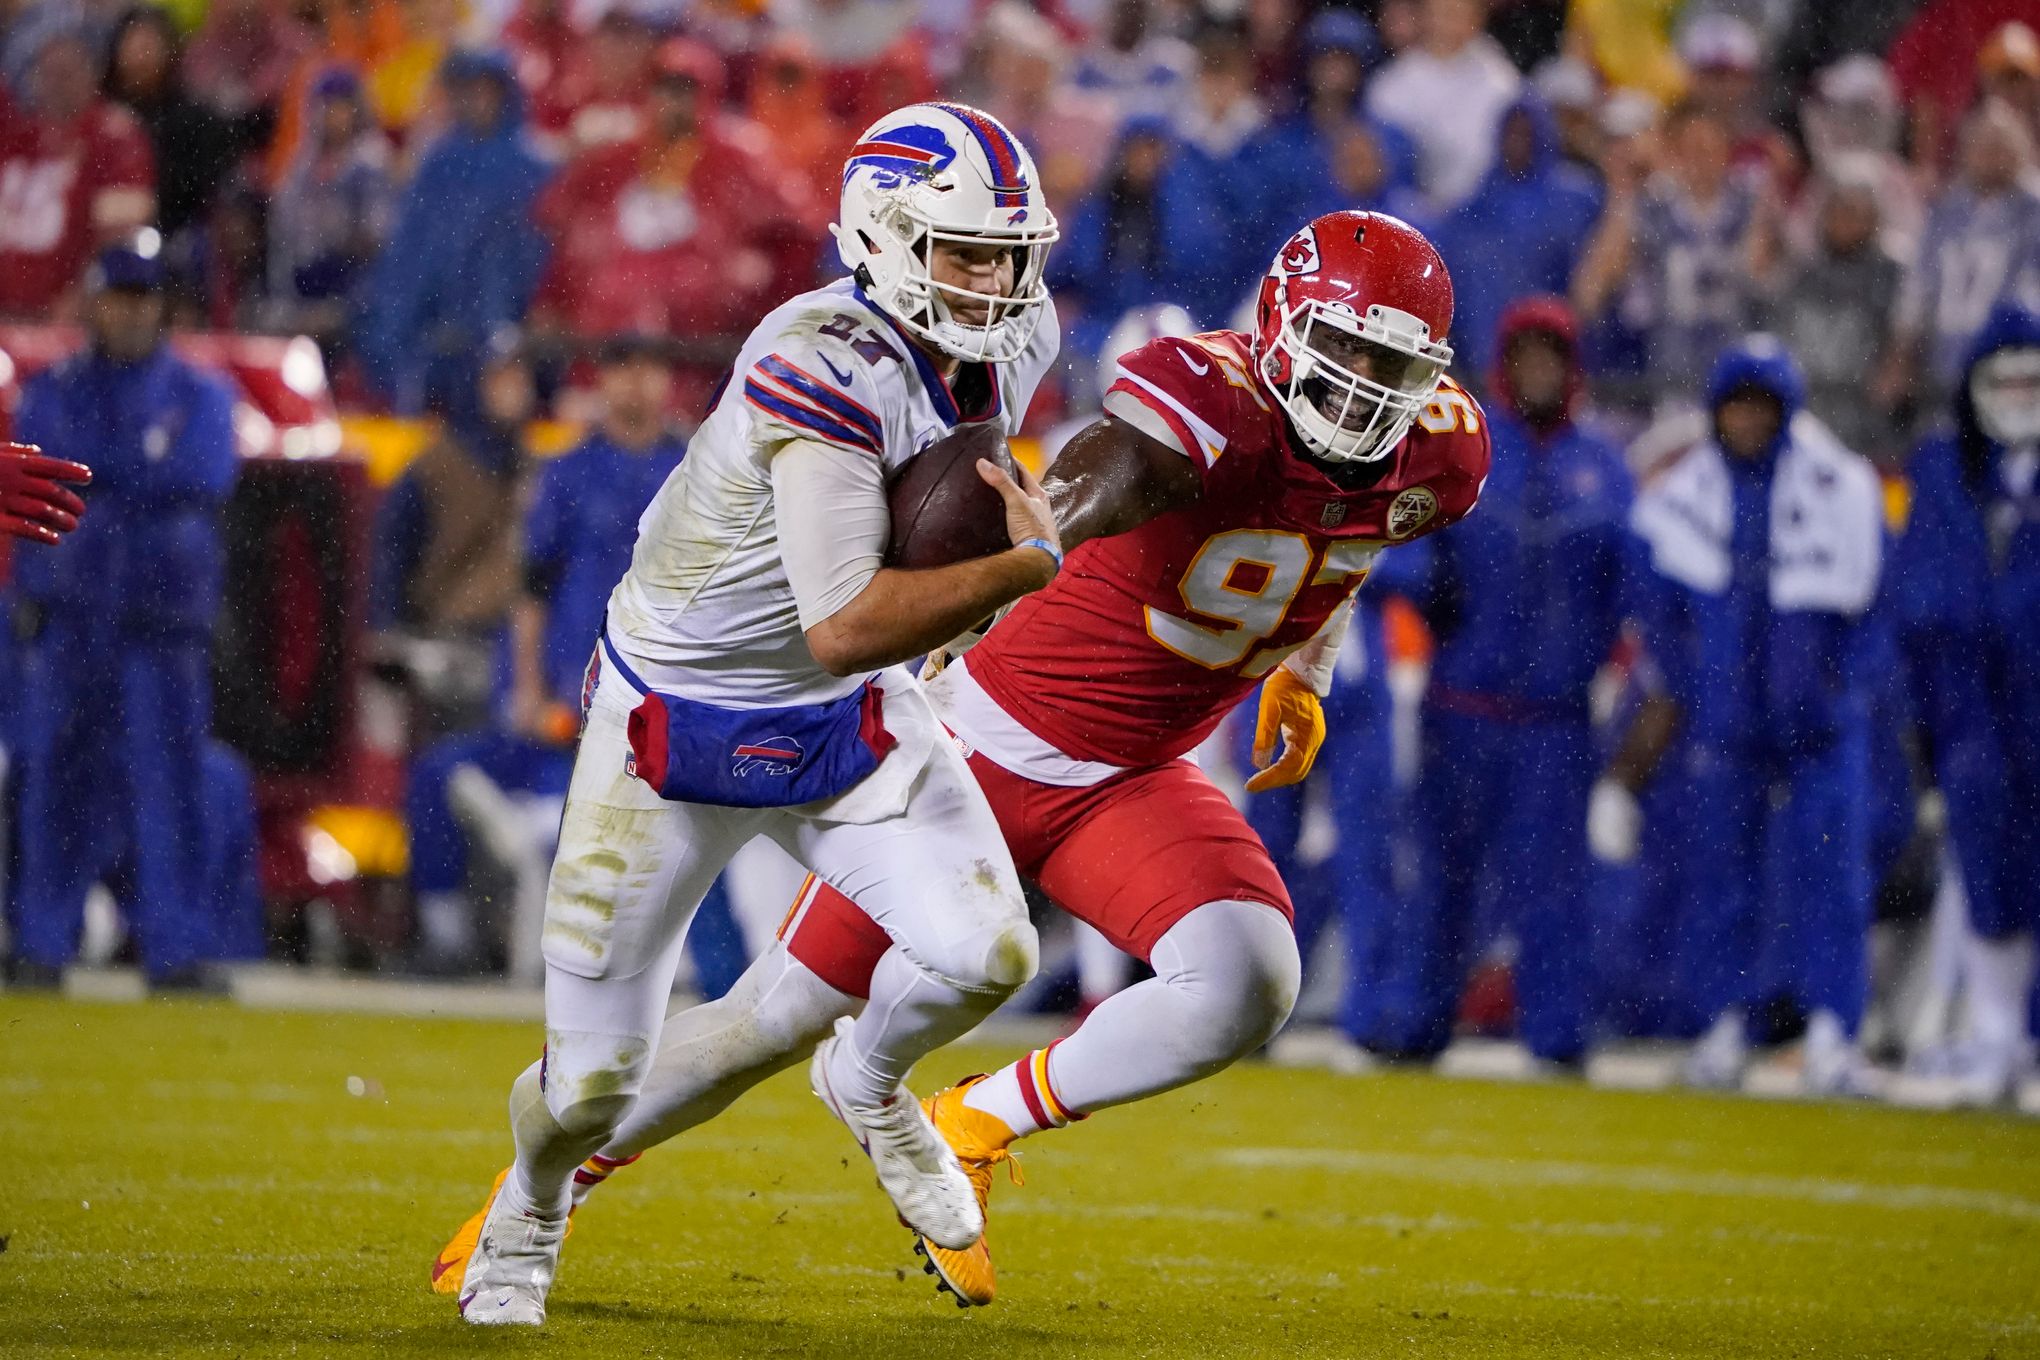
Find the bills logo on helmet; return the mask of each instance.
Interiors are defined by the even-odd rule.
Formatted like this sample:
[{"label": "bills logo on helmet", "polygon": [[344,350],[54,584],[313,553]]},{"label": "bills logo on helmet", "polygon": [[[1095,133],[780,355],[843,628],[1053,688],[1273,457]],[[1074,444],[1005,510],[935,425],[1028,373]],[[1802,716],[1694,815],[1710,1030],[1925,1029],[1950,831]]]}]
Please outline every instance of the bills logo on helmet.
[{"label": "bills logo on helmet", "polygon": [[788,737],[774,737],[751,743],[738,744],[733,750],[732,774],[740,777],[760,772],[770,776],[784,776],[795,771],[804,760],[804,750],[798,742]]},{"label": "bills logo on helmet", "polygon": [[912,181],[926,181],[940,174],[955,160],[956,152],[941,129],[925,124],[909,124],[886,130],[855,146],[845,161],[845,181],[859,168],[871,169],[875,183],[891,188]]},{"label": "bills logo on helmet", "polygon": [[1321,265],[1314,226],[1307,225],[1292,238],[1283,250],[1279,258],[1279,263],[1283,272],[1292,275],[1307,275],[1316,273]]},{"label": "bills logo on helmet", "polygon": [[1426,485],[1407,489],[1400,493],[1392,503],[1387,518],[1387,533],[1392,540],[1402,540],[1415,533],[1437,513],[1439,506],[1438,498]]}]

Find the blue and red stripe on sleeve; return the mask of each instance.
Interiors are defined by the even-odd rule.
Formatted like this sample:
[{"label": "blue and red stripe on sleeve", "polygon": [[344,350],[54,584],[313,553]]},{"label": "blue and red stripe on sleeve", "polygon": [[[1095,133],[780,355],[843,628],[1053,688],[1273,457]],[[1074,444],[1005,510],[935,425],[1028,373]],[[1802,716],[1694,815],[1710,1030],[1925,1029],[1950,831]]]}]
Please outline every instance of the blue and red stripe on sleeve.
[{"label": "blue and red stripe on sleeve", "polygon": [[753,408],[766,413],[801,431],[881,457],[884,445],[883,428],[877,417],[862,405],[820,386],[814,379],[775,356],[768,356],[745,377],[744,398]]}]

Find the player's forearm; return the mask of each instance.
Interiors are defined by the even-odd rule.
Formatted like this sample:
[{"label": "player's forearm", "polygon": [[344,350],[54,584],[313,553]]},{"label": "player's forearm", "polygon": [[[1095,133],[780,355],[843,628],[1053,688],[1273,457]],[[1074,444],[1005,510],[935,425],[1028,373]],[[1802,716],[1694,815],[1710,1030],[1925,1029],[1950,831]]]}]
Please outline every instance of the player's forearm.
[{"label": "player's forearm", "polygon": [[1062,547],[1067,553],[1086,540],[1128,532],[1158,515],[1194,501],[1202,488],[1186,457],[1160,445],[1120,421],[1107,417],[1079,432],[1064,449],[1043,485],[1050,498]]},{"label": "player's forearm", "polygon": [[1354,599],[1350,596],[1333,613],[1315,636],[1284,661],[1284,665],[1309,685],[1313,692],[1321,698],[1329,695],[1337,656],[1347,634],[1355,606]]},{"label": "player's forearm", "polygon": [[1056,566],[1046,551],[1023,546],[978,559],[926,570],[880,569],[850,603],[806,631],[809,646],[818,663],[832,675],[849,676],[870,672],[926,654],[1020,597],[1048,585]]}]

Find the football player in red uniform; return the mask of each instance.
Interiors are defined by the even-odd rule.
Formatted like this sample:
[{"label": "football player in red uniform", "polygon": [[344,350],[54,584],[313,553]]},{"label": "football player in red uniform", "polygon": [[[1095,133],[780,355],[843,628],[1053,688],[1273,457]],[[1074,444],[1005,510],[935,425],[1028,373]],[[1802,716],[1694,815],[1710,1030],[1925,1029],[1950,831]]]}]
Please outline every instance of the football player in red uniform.
[{"label": "football player in red uniform", "polygon": [[[1253,790],[1302,779],[1323,736],[1320,703],[1351,598],[1380,551],[1451,524],[1473,508],[1489,465],[1488,435],[1477,403],[1445,375],[1453,292],[1442,260],[1419,232],[1390,216],[1342,211],[1315,219],[1288,241],[1260,286],[1256,330],[1159,339],[1124,357],[1101,420],[1071,439],[1048,480],[1065,546],[1077,542],[1056,582],[1028,599],[930,682],[930,693],[990,800],[1019,867],[1059,904],[1153,967],[1156,976],[1105,1001],[1066,1039],[931,1098],[929,1113],[986,1199],[993,1168],[1018,1138],[1206,1077],[1265,1043],[1289,1016],[1301,974],[1286,889],[1260,841],[1218,787],[1187,756],[1256,685],[1261,693]],[[862,1003],[873,967],[894,942],[840,893],[810,878],[771,948],[724,999],[671,1018],[640,1097],[610,1145],[576,1175],[581,1194],[646,1148],[710,1117],[763,1077],[786,1067]],[[996,1282],[983,1240],[962,1252],[918,1244],[962,1304],[990,1303]]]}]

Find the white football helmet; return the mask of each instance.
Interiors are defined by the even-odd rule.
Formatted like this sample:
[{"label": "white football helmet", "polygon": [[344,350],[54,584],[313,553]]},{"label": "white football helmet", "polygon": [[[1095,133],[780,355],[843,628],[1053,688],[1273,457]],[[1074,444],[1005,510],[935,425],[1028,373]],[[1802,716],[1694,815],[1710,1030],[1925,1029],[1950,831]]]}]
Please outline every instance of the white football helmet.
[{"label": "white football helmet", "polygon": [[[968,362],[1009,362],[1023,354],[1050,299],[1042,278],[1048,248],[1058,237],[1057,224],[1042,195],[1032,157],[1002,124],[988,114],[961,104],[932,102],[906,106],[880,119],[862,134],[845,163],[839,222],[831,227],[842,259],[869,299],[911,333]],[[931,251],[941,242],[1012,247],[1014,274],[1011,296],[1001,297],[933,282]],[[983,314],[982,323],[960,318],[957,309]]]}]

